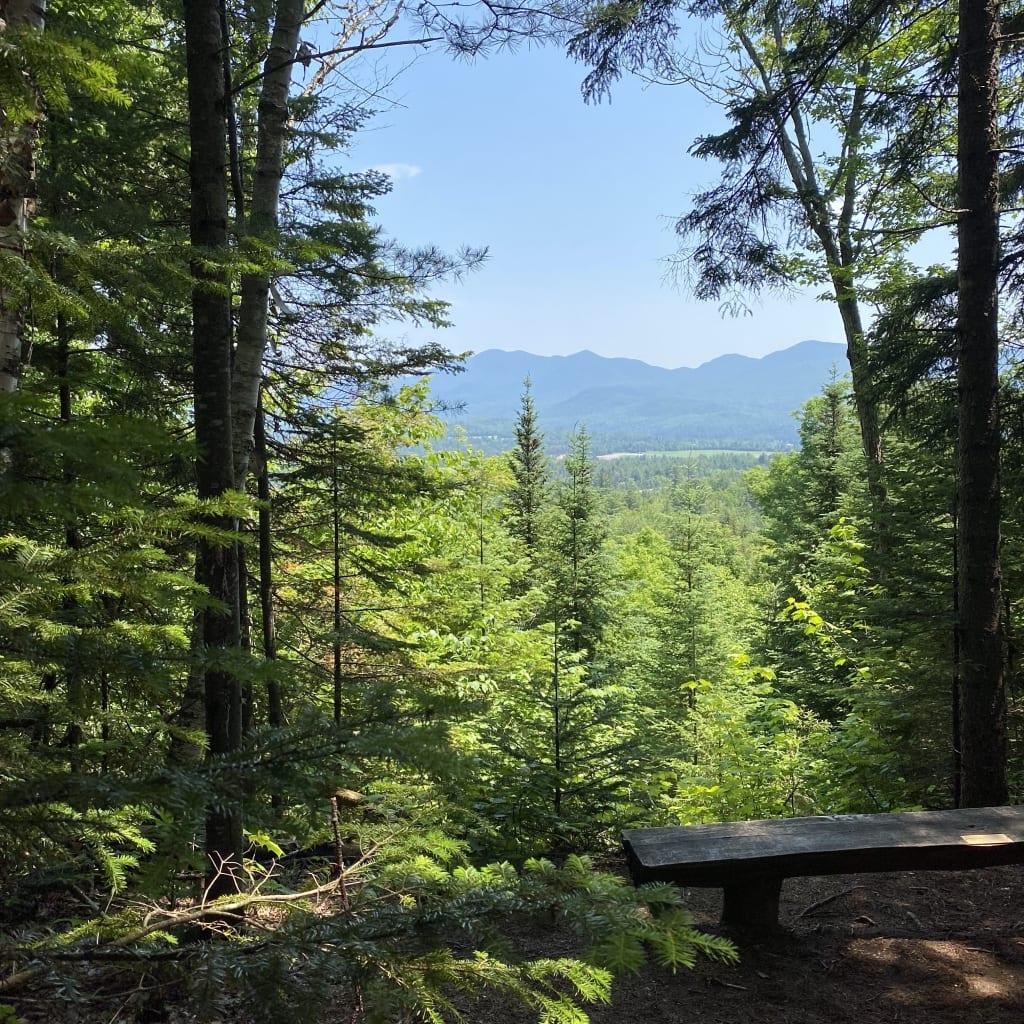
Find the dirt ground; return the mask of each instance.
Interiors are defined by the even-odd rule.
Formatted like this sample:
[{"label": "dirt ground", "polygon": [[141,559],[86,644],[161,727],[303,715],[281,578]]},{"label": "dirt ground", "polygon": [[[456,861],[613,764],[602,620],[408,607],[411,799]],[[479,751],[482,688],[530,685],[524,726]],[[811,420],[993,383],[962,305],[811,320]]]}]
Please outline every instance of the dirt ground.
[{"label": "dirt ground", "polygon": [[[739,966],[700,963],[694,971],[669,972],[653,966],[615,981],[612,1006],[588,1010],[592,1024],[796,1024],[1024,1024],[1024,866],[965,872],[912,872],[789,879],[784,884],[780,917],[787,934],[767,942],[742,945]],[[715,931],[721,897],[716,890],[690,889],[685,900],[703,930]],[[475,1024],[518,1024],[533,1019],[507,1007],[480,1005],[466,1015]],[[572,955],[571,946],[535,934],[519,939],[525,956]]]}]

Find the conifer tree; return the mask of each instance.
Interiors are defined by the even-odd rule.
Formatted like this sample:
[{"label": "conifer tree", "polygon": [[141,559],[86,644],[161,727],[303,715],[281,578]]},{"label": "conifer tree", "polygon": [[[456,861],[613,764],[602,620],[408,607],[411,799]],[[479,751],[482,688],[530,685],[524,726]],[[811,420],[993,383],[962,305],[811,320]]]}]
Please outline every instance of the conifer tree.
[{"label": "conifer tree", "polygon": [[609,613],[607,602],[607,566],[602,549],[606,534],[594,485],[589,436],[584,427],[571,436],[564,466],[569,479],[561,485],[555,503],[555,513],[547,546],[552,583],[552,592],[548,615],[556,622],[565,649],[579,655],[586,661],[593,658]]},{"label": "conifer tree", "polygon": [[505,515],[510,533],[521,541],[529,558],[531,571],[536,571],[542,539],[544,510],[547,502],[549,483],[543,435],[539,429],[532,393],[532,381],[527,377],[524,382],[521,404],[515,425],[516,444],[508,457],[515,482],[508,496]]},{"label": "conifer tree", "polygon": [[[177,101],[159,57],[102,50],[103,30],[81,10],[56,9],[45,34],[32,40],[36,58],[62,54],[61,82],[39,127],[34,227],[23,264],[33,284],[31,315],[33,357],[19,381],[20,394],[2,404],[0,430],[11,461],[0,475],[1,601],[23,591],[5,618],[0,717],[22,722],[23,736],[4,733],[19,778],[35,782],[27,819],[53,820],[51,836],[24,827],[26,850],[41,839],[58,871],[82,872],[87,859],[72,852],[87,816],[108,832],[106,855],[149,814],[149,808],[128,806],[129,774],[147,772],[159,764],[167,731],[166,710],[174,701],[187,653],[179,626],[195,586],[181,543],[182,515],[171,506],[183,487],[187,458],[180,403],[183,395],[180,314],[185,305],[183,259],[169,247],[138,245],[136,233],[181,221],[180,170],[161,152],[159,169],[151,158],[161,147],[139,127],[156,94],[164,101],[166,122]],[[106,14],[145,35],[150,14],[112,4]],[[174,134],[161,123],[155,136],[173,148]],[[16,569],[26,558],[37,567],[29,575]],[[126,111],[129,96],[140,102]]]},{"label": "conifer tree", "polygon": [[686,687],[691,707],[698,680],[713,680],[723,675],[731,654],[743,646],[746,616],[740,597],[742,586],[731,567],[723,530],[706,511],[707,487],[699,482],[679,480],[671,493],[673,513],[667,528],[670,561],[669,578],[661,597],[657,620],[661,651],[660,674],[677,686]]},{"label": "conifer tree", "polygon": [[[217,0],[187,0],[184,8],[190,140],[190,237],[192,257],[192,345],[194,424],[198,455],[196,463],[197,498],[209,502],[223,501],[234,487],[231,404],[232,320],[230,287],[223,265],[228,242],[227,96],[223,66],[224,37]],[[206,515],[207,531],[198,542],[196,578],[211,599],[202,616],[205,726],[211,757],[226,755],[240,746],[242,729],[242,685],[227,667],[227,659],[240,645],[240,579],[235,517],[222,510]],[[208,889],[217,897],[234,887],[233,874],[242,856],[242,825],[239,811],[221,799],[210,805],[206,823]]]},{"label": "conifer tree", "polygon": [[959,435],[958,440],[958,620],[962,775],[958,801],[967,807],[1005,803],[1008,795],[1006,756],[1006,704],[1001,626],[1000,495],[999,357],[1000,215],[999,176],[1000,6],[997,0],[963,0],[959,3],[958,152],[958,305],[957,326]]}]

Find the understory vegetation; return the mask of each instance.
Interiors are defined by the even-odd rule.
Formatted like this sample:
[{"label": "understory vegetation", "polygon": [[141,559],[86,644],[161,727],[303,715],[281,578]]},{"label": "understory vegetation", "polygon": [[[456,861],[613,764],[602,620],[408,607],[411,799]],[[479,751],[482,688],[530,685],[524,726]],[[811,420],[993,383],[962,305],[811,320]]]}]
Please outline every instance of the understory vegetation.
[{"label": "understory vegetation", "polygon": [[[248,713],[239,750],[220,758],[201,757],[202,738],[180,724],[182,694],[198,657],[187,625],[197,596],[188,561],[196,510],[168,488],[136,477],[113,514],[117,481],[82,488],[40,461],[21,533],[5,537],[3,874],[8,970],[0,985],[21,1013],[58,1000],[125,1000],[124,1014],[189,1002],[215,1012],[276,1021],[288,1006],[319,1015],[339,1001],[369,1021],[444,1014],[484,986],[526,1001],[546,1020],[578,1019],[573,1004],[609,997],[609,971],[635,968],[647,953],[670,968],[732,952],[724,941],[696,934],[670,886],[633,891],[619,875],[595,872],[586,856],[615,848],[621,827],[948,805],[951,781],[949,497],[931,492],[943,453],[904,432],[905,486],[890,495],[902,532],[883,556],[864,542],[858,442],[845,387],[837,382],[801,413],[802,449],[750,470],[720,470],[679,459],[671,485],[649,490],[597,488],[583,435],[564,464],[547,461],[528,405],[511,458],[447,451],[410,454],[406,442],[428,445],[433,423],[422,391],[333,409],[317,473],[287,427],[274,431],[278,454],[271,460],[273,659],[258,609],[251,610],[249,645],[234,653]],[[587,961],[504,962],[498,922],[510,915],[553,917],[579,931]],[[245,856],[230,869],[235,893],[205,904],[204,809],[215,799],[238,806],[245,826]],[[139,435],[82,414],[81,433],[110,442]],[[259,564],[254,504],[240,505],[248,563]],[[1014,788],[1019,791],[1018,710],[1013,704]],[[62,543],[72,508],[79,545]]]}]

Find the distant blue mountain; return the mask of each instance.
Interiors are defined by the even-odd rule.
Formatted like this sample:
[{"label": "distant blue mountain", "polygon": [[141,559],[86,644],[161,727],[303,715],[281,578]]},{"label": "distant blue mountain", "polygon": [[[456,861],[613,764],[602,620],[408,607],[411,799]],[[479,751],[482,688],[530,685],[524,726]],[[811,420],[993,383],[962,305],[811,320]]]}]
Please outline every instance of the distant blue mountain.
[{"label": "distant blue mountain", "polygon": [[687,448],[781,449],[797,443],[796,423],[793,414],[834,376],[846,372],[844,346],[817,341],[806,341],[758,359],[737,355],[722,356],[695,368],[666,369],[628,358],[606,358],[585,350],[570,356],[539,356],[520,351],[487,350],[470,357],[462,374],[434,376],[431,382],[432,395],[441,405],[439,411],[451,427],[464,430],[473,445],[492,451],[510,448],[524,380],[529,376],[540,421],[552,451],[558,451],[572,431],[584,423],[594,442],[595,453],[623,450],[669,450]]}]

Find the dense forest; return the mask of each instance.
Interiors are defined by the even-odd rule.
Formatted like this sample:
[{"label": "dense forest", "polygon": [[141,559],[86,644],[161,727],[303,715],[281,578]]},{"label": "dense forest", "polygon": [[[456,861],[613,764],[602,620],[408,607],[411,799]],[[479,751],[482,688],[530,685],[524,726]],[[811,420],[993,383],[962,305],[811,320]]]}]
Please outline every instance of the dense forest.
[{"label": "dense forest", "polygon": [[[728,941],[696,932],[674,887],[633,888],[607,865],[624,826],[1001,803],[1022,796],[1020,619],[1024,600],[1020,275],[1019,8],[978,0],[929,7],[869,0],[594,4],[555,8],[186,0],[182,9],[149,3],[1,0],[0,32],[0,1020],[219,1020],[453,1021],[484,988],[534,1009],[540,1021],[583,1022],[583,1004],[608,999],[611,974],[651,959],[670,968],[736,955]],[[694,143],[715,182],[677,226],[694,293],[736,304],[759,289],[807,283],[830,291],[844,330],[851,371],[799,409],[800,448],[786,453],[596,461],[585,428],[553,459],[525,381],[512,450],[499,456],[443,448],[426,378],[459,363],[442,345],[389,345],[394,324],[447,322],[435,290],[481,256],[405,248],[374,221],[386,177],[346,170],[346,149],[373,114],[346,90],[350,66],[382,47],[431,46],[466,53],[543,37],[581,63],[585,98],[600,99],[624,73],[698,86],[722,106],[723,132]],[[578,932],[579,957],[520,961],[505,954],[501,922],[533,914]],[[918,271],[910,250],[929,230],[956,229],[957,265]],[[716,28],[718,65],[686,54],[678,29],[693,18]]]}]

